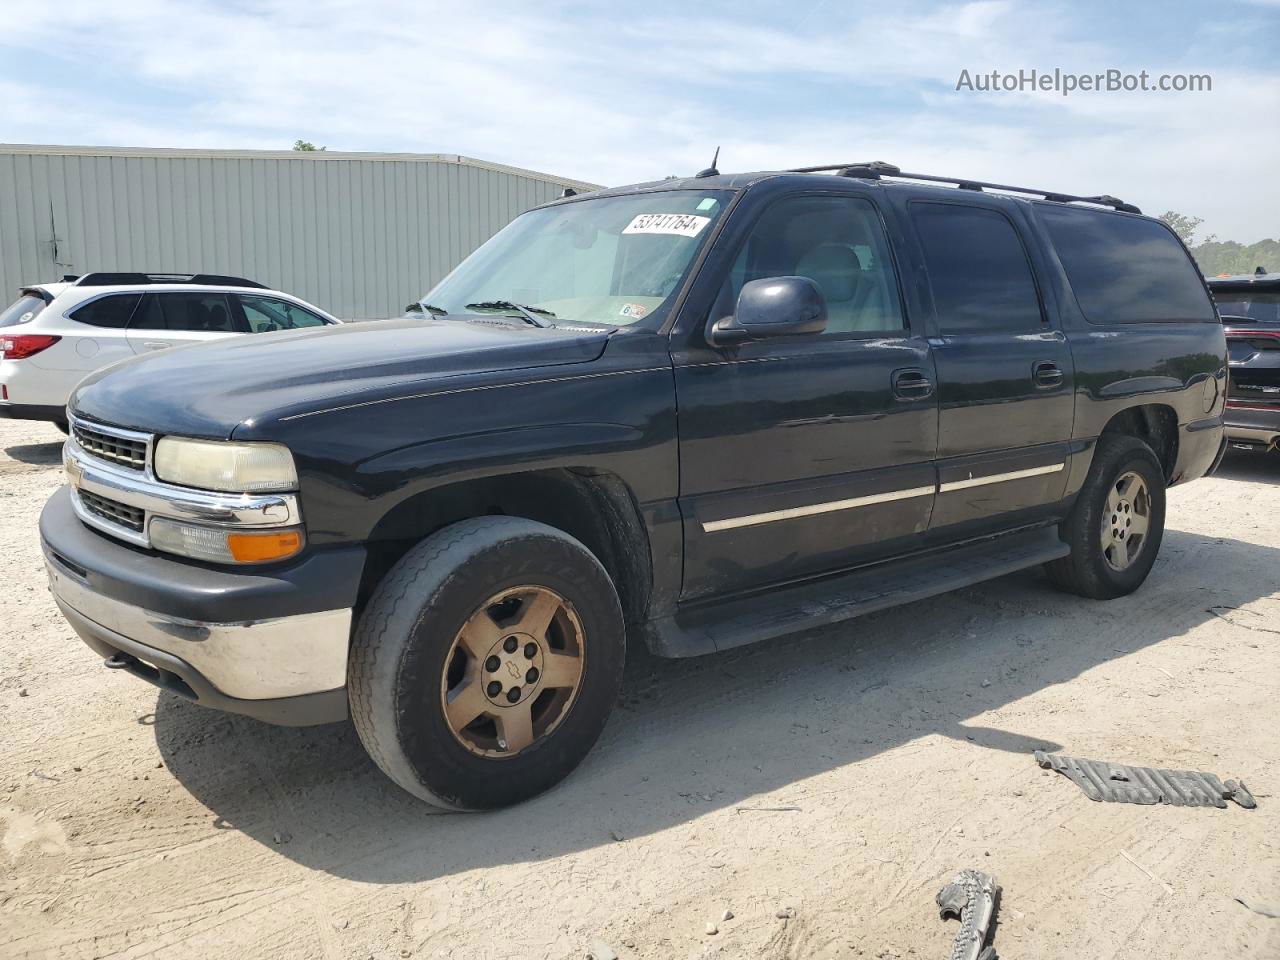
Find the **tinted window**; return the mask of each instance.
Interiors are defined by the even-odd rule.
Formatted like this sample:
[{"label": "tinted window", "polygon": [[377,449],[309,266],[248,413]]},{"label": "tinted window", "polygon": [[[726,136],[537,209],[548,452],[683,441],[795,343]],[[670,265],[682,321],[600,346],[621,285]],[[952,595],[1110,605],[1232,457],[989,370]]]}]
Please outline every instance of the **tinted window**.
[{"label": "tinted window", "polygon": [[251,332],[258,333],[279,330],[321,326],[326,325],[326,321],[317,315],[289,302],[267,297],[239,295],[238,299],[242,307]]},{"label": "tinted window", "polygon": [[188,293],[154,293],[147,295],[146,301],[130,326],[141,329],[206,332],[243,332],[243,328],[233,316],[226,295],[222,294]]},{"label": "tinted window", "polygon": [[37,314],[43,310],[45,303],[39,296],[24,295],[2,311],[0,311],[0,328],[30,322]]},{"label": "tinted window", "polygon": [[99,327],[114,328],[123,328],[127,325],[141,297],[137,293],[105,296],[84,304],[70,313],[70,317],[79,322]]},{"label": "tinted window", "polygon": [[1227,291],[1219,289],[1214,292],[1220,314],[1224,317],[1243,317],[1259,321],[1280,322],[1280,292],[1258,292],[1234,290]]},{"label": "tinted window", "polygon": [[1081,309],[1088,320],[1098,323],[1205,320],[1215,320],[1213,310],[1195,266],[1170,230],[1157,221],[1126,215],[1040,204],[1037,211],[1045,223]]},{"label": "tinted window", "polygon": [[911,218],[920,239],[940,329],[943,334],[1021,332],[1040,328],[1043,319],[1035,283],[1024,247],[1010,220],[998,211],[961,205],[916,202],[910,205]]},{"label": "tinted window", "polygon": [[784,199],[770,205],[754,226],[735,262],[716,305],[720,316],[733,312],[741,287],[749,281],[780,276],[802,276],[812,278],[823,291],[828,311],[827,334],[898,331],[905,327],[895,276],[882,226],[873,205],[864,199],[851,197],[804,196]]}]

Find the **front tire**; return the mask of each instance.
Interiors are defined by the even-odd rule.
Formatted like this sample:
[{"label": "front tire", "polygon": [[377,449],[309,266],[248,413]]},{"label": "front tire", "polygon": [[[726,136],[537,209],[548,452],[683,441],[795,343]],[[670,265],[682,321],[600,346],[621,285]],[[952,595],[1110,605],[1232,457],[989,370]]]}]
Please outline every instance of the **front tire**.
[{"label": "front tire", "polygon": [[1165,515],[1165,480],[1159,460],[1149,446],[1134,436],[1108,433],[1099,438],[1090,471],[1061,530],[1062,539],[1072,547],[1070,555],[1045,565],[1051,579],[1063,590],[1094,599],[1110,599],[1133,593],[1145,580],[1156,559],[1162,539]]},{"label": "front tire", "polygon": [[614,585],[601,564],[582,543],[553,527],[520,518],[486,517],[458,522],[435,533],[410,550],[377,586],[353,637],[348,670],[348,692],[354,726],[371,759],[398,785],[428,803],[454,810],[485,810],[511,805],[541,793],[569,775],[595,743],[617,698],[625,655],[623,618]]}]

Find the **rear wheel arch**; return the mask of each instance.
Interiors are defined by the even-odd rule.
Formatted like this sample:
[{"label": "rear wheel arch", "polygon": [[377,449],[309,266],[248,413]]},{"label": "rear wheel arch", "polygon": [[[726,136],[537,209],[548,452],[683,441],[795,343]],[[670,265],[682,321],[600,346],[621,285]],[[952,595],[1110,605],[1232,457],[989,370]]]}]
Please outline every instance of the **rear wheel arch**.
[{"label": "rear wheel arch", "polygon": [[369,556],[360,592],[362,604],[394,564],[418,542],[451,524],[477,516],[510,516],[541,522],[571,535],[596,556],[615,584],[627,623],[637,623],[647,618],[653,575],[649,538],[636,499],[628,484],[616,474],[587,466],[498,474],[446,484],[422,491],[394,505],[374,527],[368,539]]},{"label": "rear wheel arch", "polygon": [[1101,432],[1100,436],[1119,434],[1136,437],[1144,442],[1155,454],[1162,467],[1166,482],[1173,483],[1178,454],[1178,421],[1176,411],[1170,405],[1154,403],[1138,405],[1126,408],[1113,415]]}]

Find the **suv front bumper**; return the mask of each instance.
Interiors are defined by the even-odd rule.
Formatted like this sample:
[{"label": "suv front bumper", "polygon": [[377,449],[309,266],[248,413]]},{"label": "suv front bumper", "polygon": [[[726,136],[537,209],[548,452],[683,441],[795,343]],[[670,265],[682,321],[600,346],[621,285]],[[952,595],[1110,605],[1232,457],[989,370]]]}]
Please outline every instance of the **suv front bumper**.
[{"label": "suv front bumper", "polygon": [[221,570],[124,545],[86,527],[74,513],[71,490],[65,486],[47,502],[39,524],[53,598],[78,635],[109,664],[203,705],[284,725],[307,725],[337,721],[347,718],[345,680],[352,614],[364,562],[361,548],[320,549],[283,569]]}]

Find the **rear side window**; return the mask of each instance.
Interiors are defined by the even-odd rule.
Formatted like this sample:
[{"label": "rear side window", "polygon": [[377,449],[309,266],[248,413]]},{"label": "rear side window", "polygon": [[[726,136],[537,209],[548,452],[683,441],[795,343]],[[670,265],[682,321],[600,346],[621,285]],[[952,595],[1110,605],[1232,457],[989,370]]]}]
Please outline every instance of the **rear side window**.
[{"label": "rear side window", "polygon": [[102,297],[84,304],[69,314],[72,320],[94,326],[108,328],[123,328],[127,326],[141,297],[137,294],[121,294]]},{"label": "rear side window", "polygon": [[231,311],[226,294],[190,293],[154,293],[147,295],[145,303],[132,324],[132,328],[195,332],[246,332]]},{"label": "rear side window", "polygon": [[927,276],[932,292],[941,334],[1023,332],[1040,328],[1043,318],[1038,293],[1026,251],[1011,221],[999,211],[965,205],[918,202],[910,204],[911,217],[923,249]]},{"label": "rear side window", "polygon": [[40,297],[32,295],[25,295],[20,297],[12,304],[0,312],[0,328],[19,325],[29,322],[44,309],[45,303]]},{"label": "rear side window", "polygon": [[1125,323],[1167,321],[1215,321],[1214,311],[1196,268],[1171,231],[1160,222],[1128,215],[1041,204],[1037,208],[1062,263],[1079,306],[1088,321],[1095,323]]}]

